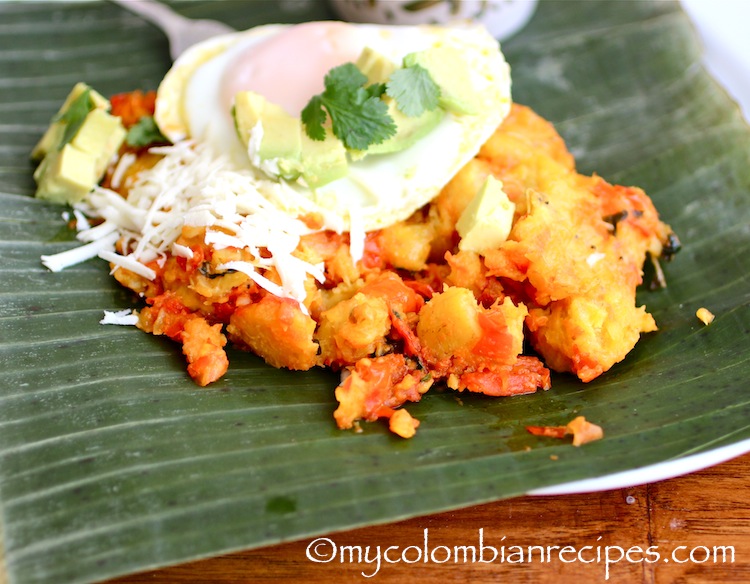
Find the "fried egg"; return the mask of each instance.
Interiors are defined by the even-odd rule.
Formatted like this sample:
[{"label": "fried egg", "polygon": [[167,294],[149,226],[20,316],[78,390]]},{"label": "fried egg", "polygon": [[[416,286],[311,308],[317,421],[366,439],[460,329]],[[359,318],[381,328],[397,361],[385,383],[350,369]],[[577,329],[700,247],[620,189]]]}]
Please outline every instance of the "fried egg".
[{"label": "fried egg", "polygon": [[280,179],[276,203],[292,216],[316,212],[326,219],[324,227],[338,231],[379,229],[404,219],[431,200],[477,152],[506,116],[511,105],[510,71],[496,40],[481,26],[386,26],[329,21],[290,25],[267,25],[211,39],[192,47],[178,58],[157,91],[155,119],[162,133],[174,143],[188,139],[209,145],[218,154],[226,155],[238,168],[253,168],[252,160],[238,136],[232,115],[233,97],[240,91],[255,91],[293,116],[298,116],[311,97],[324,91],[324,75],[335,66],[356,61],[366,46],[400,66],[408,54],[436,47],[450,47],[459,52],[467,69],[471,91],[480,107],[471,114],[448,112],[430,133],[402,151],[350,158],[347,175],[312,190],[301,181],[286,182]]}]

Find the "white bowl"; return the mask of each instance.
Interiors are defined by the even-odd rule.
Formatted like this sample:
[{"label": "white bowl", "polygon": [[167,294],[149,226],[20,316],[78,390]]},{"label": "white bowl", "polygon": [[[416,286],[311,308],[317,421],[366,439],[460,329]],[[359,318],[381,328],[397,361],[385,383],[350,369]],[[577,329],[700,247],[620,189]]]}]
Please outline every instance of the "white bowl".
[{"label": "white bowl", "polygon": [[524,27],[531,18],[536,8],[537,0],[328,0],[331,6],[340,19],[352,22],[407,25],[420,24],[447,24],[464,22],[478,22],[484,25],[491,34],[499,40],[508,38]]}]

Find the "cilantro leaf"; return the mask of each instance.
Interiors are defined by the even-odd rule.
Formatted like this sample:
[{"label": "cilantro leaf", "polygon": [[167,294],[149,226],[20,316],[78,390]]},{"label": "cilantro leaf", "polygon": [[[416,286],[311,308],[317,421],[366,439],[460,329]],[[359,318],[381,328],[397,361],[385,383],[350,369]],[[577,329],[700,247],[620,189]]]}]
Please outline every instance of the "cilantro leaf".
[{"label": "cilantro leaf", "polygon": [[324,106],[322,95],[316,95],[310,100],[301,113],[301,118],[305,126],[307,135],[314,140],[323,141],[326,134],[324,126],[327,119],[327,115]]},{"label": "cilantro leaf", "polygon": [[347,148],[355,150],[366,150],[368,146],[381,143],[396,133],[396,124],[388,113],[388,105],[378,97],[369,97],[362,102],[357,110],[351,110],[347,108],[334,108],[331,112],[332,126],[333,132],[344,144]]},{"label": "cilantro leaf", "polygon": [[368,92],[368,96],[375,97],[381,97],[385,93],[386,89],[386,84],[382,83],[376,83],[378,84],[373,84],[363,89]]},{"label": "cilantro leaf", "polygon": [[155,122],[154,118],[150,116],[145,116],[140,118],[138,122],[129,129],[125,139],[127,144],[134,147],[143,147],[155,143],[164,143],[169,141],[163,136]]},{"label": "cilantro leaf", "polygon": [[332,133],[350,150],[365,150],[369,145],[381,143],[396,133],[396,125],[388,113],[387,104],[380,99],[386,87],[382,84],[374,84],[366,87],[367,77],[352,63],[346,63],[330,70],[324,80],[324,91],[310,100],[301,113],[301,118],[309,137],[315,140],[325,140],[325,123],[330,116]]},{"label": "cilantro leaf", "polygon": [[418,64],[395,70],[387,83],[386,94],[395,100],[399,110],[409,117],[415,117],[438,107],[438,99],[440,95],[440,89],[425,68]]},{"label": "cilantro leaf", "polygon": [[61,114],[54,118],[53,122],[61,122],[65,124],[65,128],[58,149],[60,150],[74,138],[83,124],[89,112],[96,108],[90,98],[90,89],[86,89],[75,99],[71,103],[67,109]]},{"label": "cilantro leaf", "polygon": [[341,94],[346,92],[355,91],[367,83],[367,77],[358,69],[354,63],[347,63],[331,69],[326,75],[324,81],[325,93],[334,94]]}]

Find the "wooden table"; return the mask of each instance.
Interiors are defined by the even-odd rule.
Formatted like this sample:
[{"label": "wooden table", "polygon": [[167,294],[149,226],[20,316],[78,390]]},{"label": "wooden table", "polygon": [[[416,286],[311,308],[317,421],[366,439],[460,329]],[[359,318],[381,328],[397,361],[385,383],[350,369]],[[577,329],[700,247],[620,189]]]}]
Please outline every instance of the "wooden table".
[{"label": "wooden table", "polygon": [[[523,497],[391,524],[354,530],[327,536],[338,548],[335,561],[315,563],[306,558],[312,539],[219,557],[114,580],[108,584],[227,583],[296,581],[301,582],[411,582],[443,583],[447,581],[478,582],[550,583],[581,582],[645,583],[750,582],[750,453],[741,457],[691,475],[642,486],[590,494],[549,497]],[[354,562],[349,562],[348,547],[341,562],[341,546],[370,547],[372,561],[378,545],[382,551],[379,571],[375,561],[358,563],[354,547]],[[464,560],[458,546],[478,546],[481,529],[485,563]],[[491,561],[492,551],[487,546],[505,550],[505,562]],[[423,556],[426,529],[430,561],[407,563]],[[318,548],[321,554],[330,552],[330,544],[323,540]],[[399,546],[390,550],[388,563],[382,555],[389,546]],[[606,566],[607,553],[611,559],[623,558]],[[562,552],[552,546],[573,546]],[[523,549],[524,563],[520,563],[519,549]]]}]

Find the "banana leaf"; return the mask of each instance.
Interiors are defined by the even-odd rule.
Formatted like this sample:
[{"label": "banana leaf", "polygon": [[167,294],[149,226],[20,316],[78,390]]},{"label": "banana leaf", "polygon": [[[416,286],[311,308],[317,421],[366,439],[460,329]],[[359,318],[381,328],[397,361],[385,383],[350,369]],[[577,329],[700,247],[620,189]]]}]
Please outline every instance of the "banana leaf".
[{"label": "banana leaf", "polygon": [[[744,443],[750,438],[750,360],[750,132],[737,107],[700,65],[700,48],[686,15],[672,2],[589,0],[578,2],[542,1],[530,26],[502,45],[514,74],[514,97],[557,124],[584,172],[595,172],[614,182],[643,186],[683,241],[683,250],[664,268],[669,286],[660,291],[640,290],[638,298],[655,315],[660,331],[645,336],[628,358],[596,381],[584,385],[568,375],[553,375],[553,389],[533,395],[501,399],[433,391],[410,410],[423,424],[412,440],[396,439],[380,423],[365,424],[361,433],[336,430],[333,422],[335,375],[319,370],[304,373],[274,370],[252,355],[231,350],[229,374],[211,388],[199,389],[189,380],[177,346],[129,327],[100,326],[102,311],[131,307],[137,301],[113,282],[103,261],[92,260],[59,273],[47,272],[38,258],[73,247],[74,236],[61,217],[64,208],[34,199],[30,151],[74,83],[83,80],[104,94],[155,88],[170,65],[166,40],[156,28],[111,3],[0,3],[0,490],[0,513],[5,575],[11,583],[87,582],[231,551],[480,503],[581,479],[589,479]],[[188,16],[219,18],[239,29],[271,22],[295,22],[333,17],[326,4],[313,1],[259,0],[252,2],[178,2],[174,6]],[[577,449],[562,441],[531,436],[524,426],[564,424],[579,413],[604,427],[605,438]],[[703,305],[717,315],[711,326],[704,326],[694,314]]]}]

